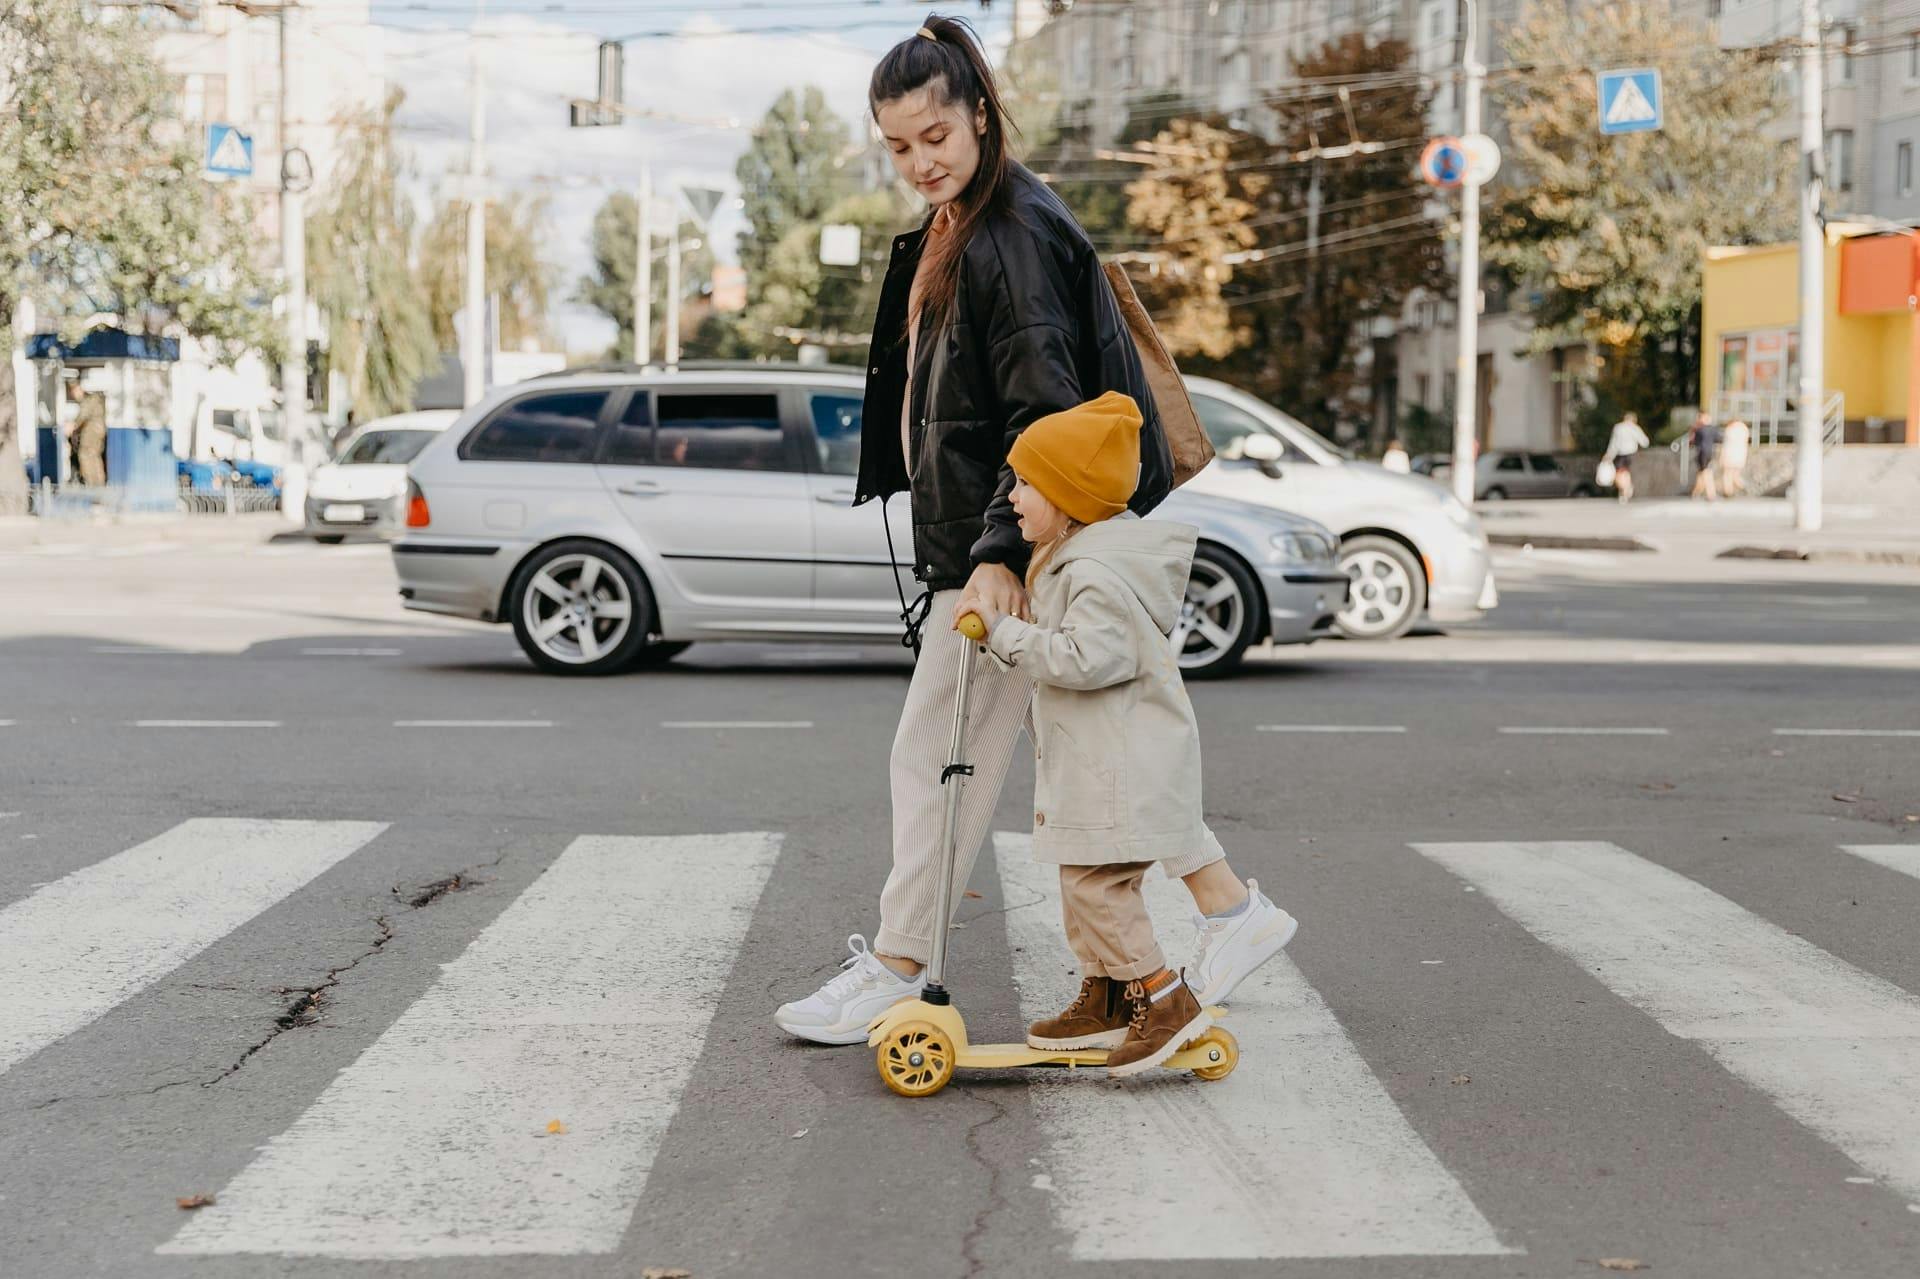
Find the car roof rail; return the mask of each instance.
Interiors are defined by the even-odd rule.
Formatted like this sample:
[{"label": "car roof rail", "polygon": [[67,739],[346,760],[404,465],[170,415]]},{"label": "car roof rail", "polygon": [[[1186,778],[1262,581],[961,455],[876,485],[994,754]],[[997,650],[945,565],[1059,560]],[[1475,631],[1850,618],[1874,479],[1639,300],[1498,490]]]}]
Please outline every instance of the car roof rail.
[{"label": "car roof rail", "polygon": [[682,360],[676,366],[653,360],[641,365],[628,361],[604,361],[571,367],[537,375],[530,380],[557,379],[576,375],[613,374],[639,375],[729,371],[790,373],[797,372],[813,372],[857,374],[864,372],[857,366],[827,363],[804,363],[792,360],[703,359],[699,360]]}]

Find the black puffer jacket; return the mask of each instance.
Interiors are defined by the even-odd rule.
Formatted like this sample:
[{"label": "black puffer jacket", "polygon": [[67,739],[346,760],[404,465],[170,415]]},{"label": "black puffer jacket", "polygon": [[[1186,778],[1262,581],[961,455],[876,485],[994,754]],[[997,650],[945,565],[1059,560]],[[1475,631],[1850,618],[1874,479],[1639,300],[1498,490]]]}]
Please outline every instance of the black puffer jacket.
[{"label": "black puffer jacket", "polygon": [[910,436],[914,462],[911,482],[901,448],[901,403],[906,380],[905,316],[926,228],[896,238],[876,318],[865,398],[856,504],[911,489],[915,576],[933,591],[961,587],[977,564],[995,561],[1023,574],[1029,557],[1009,497],[1015,479],[1006,459],[1013,440],[1033,421],[1116,389],[1134,397],[1143,414],[1141,483],[1129,506],[1144,515],[1171,489],[1171,457],[1137,354],[1088,237],[1056,195],[1028,170],[1015,164],[1003,208],[984,220],[965,250],[951,322],[939,333],[925,314],[917,337]]}]

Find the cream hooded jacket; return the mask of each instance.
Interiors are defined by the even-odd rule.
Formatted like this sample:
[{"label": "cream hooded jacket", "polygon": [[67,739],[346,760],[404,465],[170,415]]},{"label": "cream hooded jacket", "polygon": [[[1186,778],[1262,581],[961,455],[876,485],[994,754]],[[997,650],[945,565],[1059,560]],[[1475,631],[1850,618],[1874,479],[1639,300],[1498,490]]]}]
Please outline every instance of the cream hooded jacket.
[{"label": "cream hooded jacket", "polygon": [[1074,534],[1045,566],[1031,591],[1035,623],[1003,617],[987,638],[992,653],[1036,684],[1033,717],[1037,775],[1033,849],[1038,861],[1082,865],[1159,860],[1194,851],[1214,838],[1202,819],[1201,761],[1196,721],[1168,639],[1183,602],[1198,531],[1178,523],[1122,517],[1091,525]]}]

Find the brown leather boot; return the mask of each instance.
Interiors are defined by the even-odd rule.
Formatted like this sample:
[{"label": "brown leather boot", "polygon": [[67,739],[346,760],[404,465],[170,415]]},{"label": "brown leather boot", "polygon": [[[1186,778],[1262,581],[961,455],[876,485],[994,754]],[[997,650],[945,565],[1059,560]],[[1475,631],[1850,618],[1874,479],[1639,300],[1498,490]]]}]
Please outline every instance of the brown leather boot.
[{"label": "brown leather boot", "polygon": [[1154,983],[1152,992],[1142,980],[1126,984],[1123,998],[1132,1005],[1128,1036],[1108,1057],[1109,1078],[1122,1078],[1139,1074],[1159,1066],[1182,1047],[1207,1029],[1212,1019],[1187,984],[1183,972]]},{"label": "brown leather boot", "polygon": [[1090,976],[1083,979],[1078,997],[1062,1014],[1035,1023],[1028,1029],[1027,1042],[1030,1047],[1050,1050],[1118,1048],[1127,1037],[1131,1006],[1122,996],[1121,987],[1105,976]]}]

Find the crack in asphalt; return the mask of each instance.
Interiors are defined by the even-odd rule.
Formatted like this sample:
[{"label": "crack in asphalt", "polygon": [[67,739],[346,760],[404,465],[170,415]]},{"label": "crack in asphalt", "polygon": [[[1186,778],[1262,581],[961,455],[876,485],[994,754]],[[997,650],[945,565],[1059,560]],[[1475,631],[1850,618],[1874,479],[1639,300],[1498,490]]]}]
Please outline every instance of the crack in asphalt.
[{"label": "crack in asphalt", "polygon": [[988,1106],[992,1113],[985,1118],[969,1126],[963,1141],[967,1156],[987,1173],[987,1202],[974,1216],[962,1240],[961,1253],[966,1265],[965,1275],[970,1278],[984,1273],[985,1262],[976,1255],[976,1249],[985,1234],[990,1218],[1009,1203],[1001,1187],[1002,1173],[998,1166],[987,1159],[979,1147],[980,1134],[986,1128],[1006,1118],[1006,1104],[988,1092],[972,1094],[974,1099]]},{"label": "crack in asphalt", "polygon": [[202,1088],[212,1087],[238,1072],[249,1059],[287,1031],[300,1026],[310,1026],[318,1021],[320,1003],[326,991],[337,985],[340,977],[380,951],[396,934],[386,915],[380,915],[373,921],[381,933],[370,946],[347,963],[329,970],[325,980],[315,986],[302,988],[290,987],[281,989],[278,993],[285,995],[298,992],[299,996],[274,1022],[273,1029],[245,1050],[233,1064],[218,1075],[201,1083]]}]

